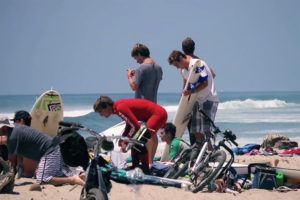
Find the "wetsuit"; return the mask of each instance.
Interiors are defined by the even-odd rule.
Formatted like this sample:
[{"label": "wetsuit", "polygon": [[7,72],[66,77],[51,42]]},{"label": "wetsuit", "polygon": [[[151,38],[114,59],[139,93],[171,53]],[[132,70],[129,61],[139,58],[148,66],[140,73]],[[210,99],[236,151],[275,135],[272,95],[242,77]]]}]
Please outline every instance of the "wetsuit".
[{"label": "wetsuit", "polygon": [[[126,126],[124,131],[122,135],[132,138],[137,131],[140,127],[139,121],[142,121],[146,123],[148,130],[149,137],[153,137],[160,128],[166,123],[167,117],[167,113],[163,107],[148,100],[142,99],[120,99],[114,103],[113,108],[113,113],[120,117],[126,122]],[[138,166],[140,160],[142,163],[142,167],[145,173],[149,170],[149,166],[148,153],[146,148],[140,152],[133,148],[131,150],[132,161],[133,167]]]}]

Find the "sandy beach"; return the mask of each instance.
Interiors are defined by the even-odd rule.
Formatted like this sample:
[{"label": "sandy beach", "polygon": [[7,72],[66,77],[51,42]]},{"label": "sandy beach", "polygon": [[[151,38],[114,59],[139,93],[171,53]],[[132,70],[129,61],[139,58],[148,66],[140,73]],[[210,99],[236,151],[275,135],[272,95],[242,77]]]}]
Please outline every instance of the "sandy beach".
[{"label": "sandy beach", "polygon": [[[113,186],[111,191],[109,194],[109,199],[113,200],[126,199],[140,199],[151,200],[155,199],[162,200],[180,200],[184,199],[195,200],[200,198],[208,200],[229,199],[229,200],[240,199],[254,199],[259,200],[274,199],[291,200],[298,199],[300,195],[300,190],[295,191],[291,191],[284,193],[276,191],[272,191],[259,189],[250,189],[238,194],[224,193],[212,192],[214,193],[202,192],[194,193],[181,189],[169,187],[167,189],[160,186],[146,185],[132,185],[120,184],[112,181]],[[30,186],[35,183],[35,179],[24,178],[16,179],[15,183],[14,194],[0,194],[0,199],[7,200],[50,200],[56,199],[63,200],[70,200],[79,199],[81,191],[81,186],[66,185],[57,187],[50,185],[42,185],[42,191],[29,191]],[[244,164],[246,163],[263,162],[268,162],[274,159],[279,159],[278,167],[300,169],[300,156],[289,157],[271,156],[255,155],[257,156],[236,156],[236,162]]]}]

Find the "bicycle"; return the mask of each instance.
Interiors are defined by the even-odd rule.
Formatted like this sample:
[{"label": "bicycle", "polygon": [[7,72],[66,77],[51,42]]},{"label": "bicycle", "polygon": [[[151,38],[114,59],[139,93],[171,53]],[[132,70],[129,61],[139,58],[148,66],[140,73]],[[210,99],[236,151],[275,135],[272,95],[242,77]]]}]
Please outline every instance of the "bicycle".
[{"label": "bicycle", "polygon": [[87,128],[80,124],[71,122],[60,121],[58,125],[67,127],[74,128],[74,130],[79,130],[83,131],[88,132],[93,136],[94,136],[96,141],[93,152],[93,156],[89,156],[92,158],[86,171],[86,179],[85,184],[82,189],[80,200],[108,200],[107,194],[111,187],[110,178],[110,174],[113,169],[107,170],[103,178],[103,170],[101,170],[101,167],[105,167],[108,163],[100,154],[101,152],[101,148],[103,148],[103,144],[105,144],[105,151],[113,151],[114,145],[111,140],[115,139],[119,139],[127,141],[127,142],[135,145],[144,146],[142,142],[126,137],[120,136],[101,136],[95,131],[91,129]]},{"label": "bicycle", "polygon": [[[235,141],[236,137],[231,130],[226,130],[222,133],[223,137],[216,146],[214,143],[211,151],[208,149],[210,141],[214,139],[214,135],[221,133],[220,128],[216,127],[213,121],[202,111],[201,112],[210,122],[214,128],[214,133],[206,138],[202,143],[201,141],[202,148],[199,150],[197,142],[189,148],[185,150],[179,155],[171,169],[166,173],[164,177],[177,179],[182,174],[187,171],[189,179],[192,184],[191,190],[195,193],[201,190],[216,178],[219,177],[224,176],[229,169],[232,164],[234,160],[234,155],[230,148],[224,143],[226,142],[230,144],[232,143],[236,146],[239,146]],[[221,146],[229,153],[231,157],[227,163],[223,168],[223,166],[226,160],[226,154],[224,150],[221,150]]]},{"label": "bicycle", "polygon": [[[92,159],[87,168],[86,173],[86,177],[85,184],[82,189],[80,200],[108,200],[107,194],[111,188],[111,180],[121,183],[132,184],[130,183],[139,184],[144,184],[142,183],[150,184],[167,186],[171,186],[180,188],[189,189],[191,184],[189,182],[185,181],[171,179],[153,176],[149,175],[145,175],[139,168],[129,171],[121,169],[117,169],[113,166],[108,163],[100,154],[102,148],[107,151],[112,151],[114,147],[112,140],[117,139],[127,141],[129,148],[144,147],[145,142],[141,141],[131,138],[120,136],[104,136],[100,135],[95,131],[91,129],[87,128],[82,125],[77,123],[62,121],[58,123],[62,126],[64,126],[87,132],[94,136],[96,141],[94,148]],[[143,126],[137,133],[136,137],[141,138],[145,131]]]}]

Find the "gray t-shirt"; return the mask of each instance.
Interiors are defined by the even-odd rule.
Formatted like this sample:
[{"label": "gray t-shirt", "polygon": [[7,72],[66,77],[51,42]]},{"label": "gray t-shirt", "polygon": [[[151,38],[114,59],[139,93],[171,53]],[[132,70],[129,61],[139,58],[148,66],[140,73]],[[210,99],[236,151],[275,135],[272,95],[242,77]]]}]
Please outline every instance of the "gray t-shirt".
[{"label": "gray t-shirt", "polygon": [[39,161],[45,152],[51,146],[52,138],[45,134],[37,130],[27,126],[19,124],[15,124],[15,126],[12,130],[10,134],[8,134],[7,145],[9,154],[13,154],[17,153],[27,158],[34,160]]},{"label": "gray t-shirt", "polygon": [[161,66],[156,63],[142,63],[136,70],[135,77],[134,75],[133,83],[139,86],[135,93],[135,98],[140,98],[149,100],[156,103],[157,101],[157,93],[160,81],[162,80],[162,76],[163,74]]}]

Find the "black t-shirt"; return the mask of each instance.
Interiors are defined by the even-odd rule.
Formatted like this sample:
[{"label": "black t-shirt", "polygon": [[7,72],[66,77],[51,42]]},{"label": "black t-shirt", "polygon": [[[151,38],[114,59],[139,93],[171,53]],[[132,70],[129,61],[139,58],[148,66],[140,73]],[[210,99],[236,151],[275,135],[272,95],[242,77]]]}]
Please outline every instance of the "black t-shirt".
[{"label": "black t-shirt", "polygon": [[8,135],[7,143],[8,149],[9,154],[13,154],[17,153],[27,158],[34,160],[39,161],[43,154],[48,150],[51,145],[52,139],[51,137],[37,130],[27,126],[19,124],[15,124],[15,126]]}]

